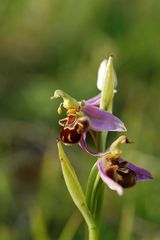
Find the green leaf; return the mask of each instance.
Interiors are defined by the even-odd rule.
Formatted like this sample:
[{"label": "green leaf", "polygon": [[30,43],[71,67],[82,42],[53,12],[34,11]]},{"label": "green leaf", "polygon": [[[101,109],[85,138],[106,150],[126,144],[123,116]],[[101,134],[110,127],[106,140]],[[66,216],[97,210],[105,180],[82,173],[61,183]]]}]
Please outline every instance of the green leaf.
[{"label": "green leaf", "polygon": [[58,141],[57,145],[58,147],[59,155],[62,171],[67,188],[75,204],[83,216],[85,220],[89,227],[95,227],[95,224],[92,216],[86,203],[86,201],[81,185],[79,181],[72,165],[65,153],[62,147],[62,145],[60,141]]}]

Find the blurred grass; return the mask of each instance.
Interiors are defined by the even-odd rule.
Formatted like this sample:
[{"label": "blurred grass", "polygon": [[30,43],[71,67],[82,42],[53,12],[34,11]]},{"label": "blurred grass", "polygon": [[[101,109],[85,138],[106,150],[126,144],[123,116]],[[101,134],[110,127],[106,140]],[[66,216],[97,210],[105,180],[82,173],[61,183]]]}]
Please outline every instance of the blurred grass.
[{"label": "blurred grass", "polygon": [[[94,96],[97,92],[96,87],[97,69],[102,59],[113,53],[115,65],[118,77],[118,94],[116,95],[114,111],[125,123],[128,129],[127,136],[136,143],[124,149],[124,158],[151,170],[156,180],[139,184],[133,189],[126,191],[125,195],[121,198],[106,188],[106,196],[104,204],[102,234],[107,239],[124,239],[126,226],[126,232],[130,231],[129,239],[159,239],[160,234],[159,181],[159,155],[160,109],[159,105],[160,99],[159,91],[160,87],[160,50],[159,46],[160,38],[159,27],[160,17],[159,13],[160,5],[159,0],[125,1],[107,1],[103,0],[97,1],[80,1],[22,0],[3,0],[0,4],[0,130],[0,203],[1,208],[0,217],[0,239],[26,240],[40,238],[37,234],[41,235],[42,239],[58,239],[66,223],[72,214],[75,208],[65,187],[59,165],[55,141],[59,129],[57,121],[56,109],[59,103],[50,101],[50,97],[56,88],[61,88],[80,100]],[[67,149],[79,174],[84,187],[93,160],[85,154],[77,147]],[[130,204],[134,209],[132,227],[123,225],[124,213],[128,213]],[[76,233],[75,239],[83,239],[83,228]]]}]

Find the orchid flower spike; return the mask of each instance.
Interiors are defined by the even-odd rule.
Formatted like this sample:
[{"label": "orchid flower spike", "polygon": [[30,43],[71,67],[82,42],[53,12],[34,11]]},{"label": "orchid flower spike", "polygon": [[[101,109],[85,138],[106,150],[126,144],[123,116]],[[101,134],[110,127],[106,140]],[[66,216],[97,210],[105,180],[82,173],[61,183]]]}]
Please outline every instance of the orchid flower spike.
[{"label": "orchid flower spike", "polygon": [[135,185],[137,181],[148,180],[154,179],[153,178],[150,172],[142,168],[136,166],[129,162],[124,160],[120,157],[122,153],[121,149],[119,147],[120,144],[126,144],[131,143],[127,138],[126,136],[121,136],[115,141],[114,141],[110,147],[109,151],[106,152],[98,161],[98,167],[101,178],[106,185],[111,189],[117,191],[118,194],[121,195],[123,194],[123,189],[131,187]]},{"label": "orchid flower spike", "polygon": [[66,118],[61,119],[58,124],[62,126],[62,128],[60,134],[61,139],[64,144],[68,145],[75,144],[79,143],[82,148],[86,151],[86,150],[83,146],[85,142],[86,134],[90,129],[94,131],[120,131],[118,132],[126,131],[126,129],[122,121],[118,118],[112,114],[106,111],[99,109],[98,106],[100,102],[100,95],[94,97],[88,100],[77,101],[66,93],[61,90],[56,90],[52,99],[60,97],[64,100],[63,101],[58,109],[58,113],[61,113],[62,111],[61,107],[63,106],[66,110]]}]

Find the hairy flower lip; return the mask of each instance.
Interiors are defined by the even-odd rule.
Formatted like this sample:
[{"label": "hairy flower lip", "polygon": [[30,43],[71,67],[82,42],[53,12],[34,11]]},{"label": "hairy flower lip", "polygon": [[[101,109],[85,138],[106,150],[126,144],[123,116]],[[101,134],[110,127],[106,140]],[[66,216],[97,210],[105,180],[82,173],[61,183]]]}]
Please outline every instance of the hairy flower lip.
[{"label": "hairy flower lip", "polygon": [[76,127],[72,129],[66,128],[62,128],[61,133],[60,131],[60,135],[62,142],[66,144],[67,145],[77,144],[80,140],[81,138],[81,134],[82,133],[78,132],[78,127],[79,127],[77,123],[75,126]]},{"label": "hairy flower lip", "polygon": [[[136,177],[137,181],[141,181],[152,180],[154,179],[150,172],[147,170],[143,168],[139,167],[138,167],[135,165],[129,162],[126,163],[128,163],[128,169],[129,167],[132,171],[136,172]],[[126,161],[121,158],[119,158],[119,162],[121,163],[126,162]]]},{"label": "hairy flower lip", "polygon": [[148,170],[139,167],[121,158],[122,151],[119,146],[119,145],[132,143],[125,135],[121,135],[123,136],[118,137],[111,145],[108,151],[104,156],[101,156],[98,161],[98,168],[102,179],[106,185],[113,190],[117,191],[117,192],[120,196],[122,193],[122,189],[124,188],[128,188],[133,186],[138,182],[144,180],[149,180],[153,179],[152,175],[151,174]]},{"label": "hairy flower lip", "polygon": [[[104,158],[102,156],[97,162],[98,167],[100,175],[104,183],[111,189],[117,191],[118,194],[121,195],[123,194],[123,187],[114,180],[107,175],[107,169],[109,169],[109,167],[105,168],[103,165]],[[128,169],[135,174],[136,180],[137,182],[142,181],[148,180],[152,180],[153,178],[150,172],[147,170],[143,168],[141,168],[129,162],[122,159],[123,158],[119,158],[115,161],[118,161],[118,164],[123,164],[124,162],[125,166],[127,163],[127,168],[125,169]],[[133,185],[131,185],[127,187],[131,187]],[[121,168],[120,169],[121,171]]]}]

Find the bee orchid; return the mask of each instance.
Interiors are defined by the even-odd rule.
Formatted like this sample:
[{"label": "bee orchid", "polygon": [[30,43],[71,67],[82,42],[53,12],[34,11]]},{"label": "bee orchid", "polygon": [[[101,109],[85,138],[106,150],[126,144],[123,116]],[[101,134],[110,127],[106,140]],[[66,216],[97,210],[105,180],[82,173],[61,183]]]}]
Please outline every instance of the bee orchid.
[{"label": "bee orchid", "polygon": [[153,179],[152,174],[151,176],[150,172],[143,168],[138,167],[131,163],[122,159],[120,156],[122,152],[118,147],[119,144],[128,143],[130,143],[126,136],[121,136],[112,144],[108,152],[101,157],[98,161],[98,167],[101,178],[106,185],[111,189],[117,191],[118,194],[121,195],[123,194],[123,189],[131,187],[135,185],[137,181],[149,180]]}]

